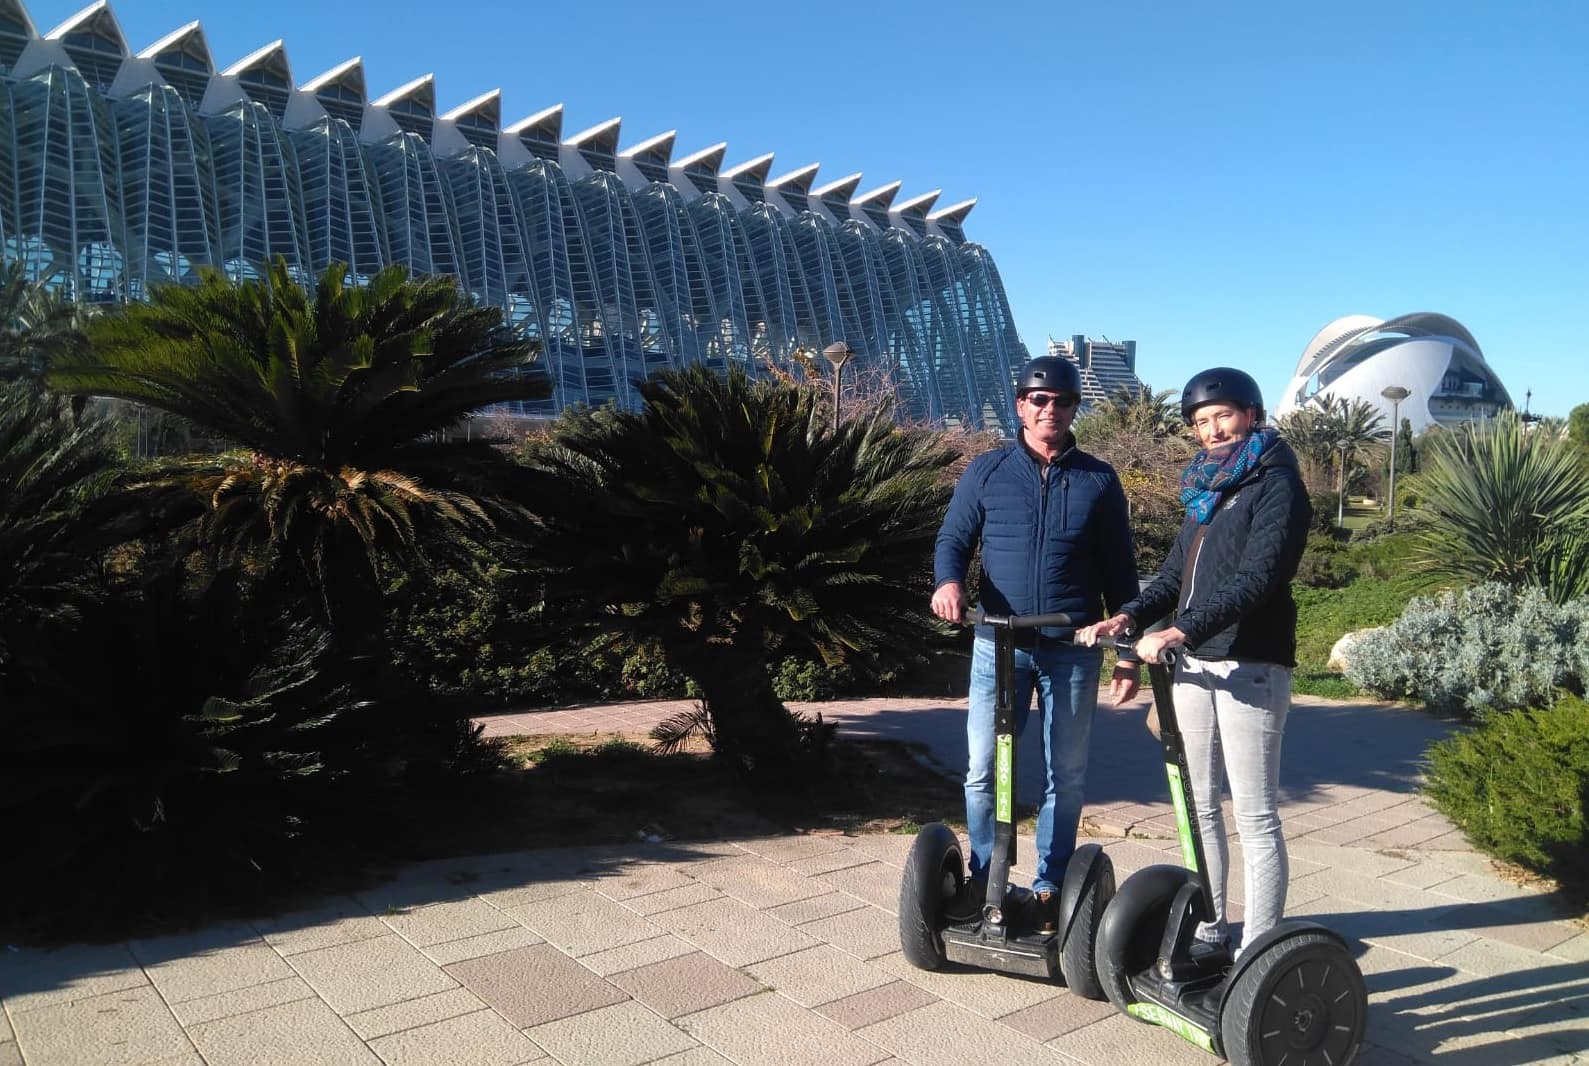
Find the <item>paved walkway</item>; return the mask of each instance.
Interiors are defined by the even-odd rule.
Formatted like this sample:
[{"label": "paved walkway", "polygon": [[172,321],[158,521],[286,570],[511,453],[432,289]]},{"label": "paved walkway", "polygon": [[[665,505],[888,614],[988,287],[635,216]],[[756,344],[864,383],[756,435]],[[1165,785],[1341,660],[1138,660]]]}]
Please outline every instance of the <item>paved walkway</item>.
[{"label": "paved walkway", "polygon": [[[0,1066],[61,1064],[476,1064],[843,1066],[895,1063],[950,1066],[998,1061],[1105,1066],[1126,1062],[1197,1066],[1214,1061],[1188,1044],[1048,983],[968,970],[936,974],[911,970],[899,954],[894,907],[908,837],[812,835],[536,851],[417,864],[394,881],[266,921],[217,924],[189,934],[55,949],[0,950]],[[1474,1066],[1589,1062],[1589,934],[1542,895],[1499,878],[1414,792],[1422,750],[1447,727],[1417,712],[1300,698],[1288,728],[1285,817],[1293,854],[1288,913],[1320,919],[1355,943],[1371,995],[1366,1066],[1429,1062]],[[1124,875],[1176,853],[1157,752],[1141,704],[1097,719],[1087,824]],[[851,733],[916,741],[948,768],[964,759],[963,704],[914,700],[870,700],[813,706]],[[495,717],[490,732],[641,732],[682,705],[651,703]]]}]

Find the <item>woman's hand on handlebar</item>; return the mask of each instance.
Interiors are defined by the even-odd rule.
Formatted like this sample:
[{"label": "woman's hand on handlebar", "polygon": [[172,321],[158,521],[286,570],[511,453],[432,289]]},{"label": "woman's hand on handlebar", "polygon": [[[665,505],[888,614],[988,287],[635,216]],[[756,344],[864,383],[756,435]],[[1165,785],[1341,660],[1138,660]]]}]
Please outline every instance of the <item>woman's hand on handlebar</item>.
[{"label": "woman's hand on handlebar", "polygon": [[1162,652],[1167,649],[1183,646],[1187,636],[1177,628],[1172,627],[1148,633],[1136,644],[1135,650],[1142,660],[1149,663],[1158,663]]},{"label": "woman's hand on handlebar", "polygon": [[1090,647],[1096,645],[1100,638],[1113,637],[1130,629],[1133,621],[1127,614],[1119,613],[1106,620],[1087,626],[1079,628],[1075,631],[1074,640],[1076,644]]},{"label": "woman's hand on handlebar", "polygon": [[950,581],[939,586],[932,595],[931,608],[936,616],[951,623],[958,624],[964,622],[967,605],[962,585],[958,582]]}]

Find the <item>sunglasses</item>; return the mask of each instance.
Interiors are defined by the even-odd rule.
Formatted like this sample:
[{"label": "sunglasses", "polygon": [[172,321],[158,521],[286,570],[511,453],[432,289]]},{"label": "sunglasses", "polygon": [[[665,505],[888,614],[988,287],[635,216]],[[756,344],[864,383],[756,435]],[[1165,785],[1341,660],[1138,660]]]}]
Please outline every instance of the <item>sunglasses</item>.
[{"label": "sunglasses", "polygon": [[1062,394],[1047,392],[1030,392],[1023,395],[1022,399],[1039,409],[1046,407],[1052,402],[1061,408],[1068,408],[1076,406],[1079,402],[1080,397],[1073,394]]}]

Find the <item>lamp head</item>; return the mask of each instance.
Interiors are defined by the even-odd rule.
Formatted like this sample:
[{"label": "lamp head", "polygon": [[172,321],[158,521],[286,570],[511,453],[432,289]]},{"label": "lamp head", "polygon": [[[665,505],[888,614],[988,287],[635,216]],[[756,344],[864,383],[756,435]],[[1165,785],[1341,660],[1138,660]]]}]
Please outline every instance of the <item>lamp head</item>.
[{"label": "lamp head", "polygon": [[1410,394],[1409,390],[1403,387],[1396,385],[1392,385],[1382,389],[1381,396],[1394,403],[1398,403],[1402,400],[1406,399]]},{"label": "lamp head", "polygon": [[846,342],[841,340],[827,346],[823,351],[823,356],[836,370],[841,368],[854,356],[854,351]]}]

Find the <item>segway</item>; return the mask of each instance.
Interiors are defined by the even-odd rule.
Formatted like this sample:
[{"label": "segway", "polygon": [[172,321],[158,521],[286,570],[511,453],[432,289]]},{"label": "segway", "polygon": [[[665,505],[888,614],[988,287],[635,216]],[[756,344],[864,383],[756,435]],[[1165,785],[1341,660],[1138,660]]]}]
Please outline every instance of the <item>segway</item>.
[{"label": "segway", "polygon": [[[1355,1060],[1365,1032],[1367,997],[1361,972],[1342,937],[1318,923],[1287,919],[1252,940],[1234,963],[1228,948],[1196,941],[1198,922],[1213,920],[1213,902],[1185,753],[1173,706],[1172,675],[1176,654],[1168,649],[1149,669],[1184,866],[1152,865],[1129,875],[1105,908],[1097,935],[1097,973],[1105,995],[1116,1008],[1141,1021],[1160,1026],[1238,1066],[1345,1066]],[[1116,647],[1129,650],[1132,641],[1116,640]]]},{"label": "segway", "polygon": [[995,736],[995,837],[985,886],[968,878],[957,834],[941,823],[930,823],[918,833],[904,867],[898,910],[902,951],[909,964],[925,970],[938,970],[948,962],[1053,980],[1059,978],[1075,993],[1098,1001],[1104,998],[1095,967],[1094,948],[1098,923],[1115,888],[1112,862],[1096,843],[1079,847],[1066,865],[1053,932],[1042,932],[1044,916],[1031,890],[1009,885],[1009,872],[1016,859],[1015,816],[1015,708],[1014,629],[1070,625],[1069,615],[1055,614],[1020,617],[988,615],[979,606],[969,622],[993,628],[996,671]]}]

